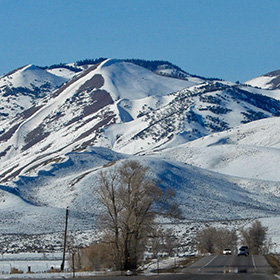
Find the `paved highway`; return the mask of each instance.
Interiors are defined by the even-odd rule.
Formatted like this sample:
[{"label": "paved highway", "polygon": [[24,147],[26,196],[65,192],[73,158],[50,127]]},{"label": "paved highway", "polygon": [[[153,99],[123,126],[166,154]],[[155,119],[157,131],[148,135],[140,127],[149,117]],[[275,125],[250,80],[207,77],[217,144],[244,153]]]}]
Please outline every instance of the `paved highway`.
[{"label": "paved highway", "polygon": [[189,267],[186,271],[199,278],[184,278],[187,279],[227,279],[254,279],[259,280],[280,279],[280,277],[273,276],[271,268],[264,257],[259,255],[251,255],[247,257],[243,256],[239,256],[239,257],[235,255],[231,256],[219,256],[216,255],[212,256],[208,256],[203,258]]},{"label": "paved highway", "polygon": [[272,271],[271,268],[264,257],[259,255],[241,256],[234,255],[230,256],[229,255],[225,256],[211,255],[213,256],[208,256],[203,258],[194,264],[189,267],[188,270],[193,273],[269,273]]}]

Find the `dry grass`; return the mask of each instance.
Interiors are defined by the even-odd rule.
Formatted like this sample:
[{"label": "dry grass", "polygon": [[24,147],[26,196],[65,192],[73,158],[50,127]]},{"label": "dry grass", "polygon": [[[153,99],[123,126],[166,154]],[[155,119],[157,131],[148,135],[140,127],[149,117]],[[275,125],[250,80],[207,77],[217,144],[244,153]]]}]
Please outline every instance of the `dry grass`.
[{"label": "dry grass", "polygon": [[14,267],[12,267],[10,273],[13,274],[23,274],[23,271],[20,270]]},{"label": "dry grass", "polygon": [[275,255],[269,254],[271,255],[265,255],[266,259],[271,267],[272,267],[273,271],[274,274],[278,274],[280,271],[280,256],[276,255]]}]

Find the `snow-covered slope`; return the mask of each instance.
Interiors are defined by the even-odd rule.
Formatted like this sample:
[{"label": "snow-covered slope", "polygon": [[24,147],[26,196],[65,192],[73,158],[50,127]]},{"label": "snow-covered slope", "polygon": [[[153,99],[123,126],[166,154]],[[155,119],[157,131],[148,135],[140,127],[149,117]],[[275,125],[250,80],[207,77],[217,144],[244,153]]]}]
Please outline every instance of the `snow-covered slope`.
[{"label": "snow-covered slope", "polygon": [[18,114],[27,109],[38,102],[48,94],[59,87],[69,79],[63,76],[65,75],[55,75],[34,65],[28,65],[13,71],[1,77],[0,78],[0,88],[1,116],[1,120],[14,117]]},{"label": "snow-covered slope", "polygon": [[260,76],[256,78],[250,80],[245,83],[249,85],[250,85],[254,87],[259,87],[265,89],[280,89],[280,70],[276,70]]},{"label": "snow-covered slope", "polygon": [[280,175],[278,171],[280,167],[280,117],[276,118],[269,118],[253,122],[219,133],[204,137],[188,143],[164,151],[160,154],[170,159],[175,159],[192,165],[224,174],[251,179],[272,180],[270,181],[280,182]]},{"label": "snow-covered slope", "polygon": [[[127,113],[131,116],[137,104],[138,109],[140,101],[144,106],[137,119],[130,118],[130,121],[124,124],[114,124],[107,128],[97,144],[101,145],[109,139],[113,149],[117,151],[129,153],[142,153],[175,146],[182,143],[188,142],[213,133],[230,129],[238,125],[256,120],[280,115],[280,102],[263,94],[257,93],[250,89],[245,89],[236,85],[224,82],[210,81],[199,85],[183,89],[169,95],[165,99],[165,103],[161,98],[157,101],[160,106],[155,108],[151,104],[151,100],[155,105],[155,98],[142,100],[123,102],[123,111]],[[117,104],[121,106],[122,102]]]},{"label": "snow-covered slope", "polygon": [[187,80],[183,80],[166,77],[154,74],[154,73],[134,64],[112,59],[106,61],[97,69],[96,74],[100,74],[104,80],[104,84],[103,89],[109,92],[114,100],[126,99],[135,100],[151,96],[163,96],[183,88],[189,87],[203,82],[202,80],[197,78],[190,78]]},{"label": "snow-covered slope", "polygon": [[[71,230],[77,228],[87,230],[95,227],[95,218],[102,210],[94,193],[98,182],[97,178],[99,170],[105,170],[109,162],[116,161],[118,165],[121,160],[130,159],[138,160],[144,165],[150,167],[150,173],[153,179],[160,181],[162,187],[175,189],[177,193],[177,199],[181,206],[186,221],[197,220],[205,220],[238,219],[251,218],[253,213],[254,217],[270,216],[274,214],[280,214],[280,200],[279,183],[270,182],[262,183],[245,179],[238,179],[222,175],[187,165],[178,161],[169,160],[156,156],[136,157],[115,153],[108,149],[102,148],[94,148],[87,152],[68,154],[65,162],[53,165],[50,169],[41,172],[35,177],[21,177],[12,187],[0,186],[2,193],[1,214],[4,218],[0,220],[2,234],[20,232],[29,233],[36,232],[41,233],[61,231],[61,227],[57,227],[57,223],[63,223],[64,209],[68,206],[71,212],[69,224]],[[13,226],[6,220],[13,215]],[[32,219],[28,219],[31,214]]]}]

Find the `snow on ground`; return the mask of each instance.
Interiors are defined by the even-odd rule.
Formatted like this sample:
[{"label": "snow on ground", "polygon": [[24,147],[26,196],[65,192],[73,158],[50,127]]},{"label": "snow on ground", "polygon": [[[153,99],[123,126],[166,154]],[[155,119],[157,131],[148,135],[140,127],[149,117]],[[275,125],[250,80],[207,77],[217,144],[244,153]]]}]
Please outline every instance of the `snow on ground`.
[{"label": "snow on ground", "polygon": [[[62,253],[21,253],[19,254],[2,254],[0,257],[0,268],[1,280],[4,273],[5,274],[9,274],[12,268],[15,268],[24,273],[26,273],[29,271],[33,273],[46,272],[52,269],[59,269],[62,262]],[[65,264],[65,269],[68,270],[69,268],[68,263],[66,260]],[[66,255],[66,259],[69,257]]]},{"label": "snow on ground", "polygon": [[268,240],[271,245],[270,248],[270,252],[273,253],[280,254],[280,216],[275,216],[277,217],[264,218],[260,218],[259,220],[264,227],[267,227],[267,236]]}]

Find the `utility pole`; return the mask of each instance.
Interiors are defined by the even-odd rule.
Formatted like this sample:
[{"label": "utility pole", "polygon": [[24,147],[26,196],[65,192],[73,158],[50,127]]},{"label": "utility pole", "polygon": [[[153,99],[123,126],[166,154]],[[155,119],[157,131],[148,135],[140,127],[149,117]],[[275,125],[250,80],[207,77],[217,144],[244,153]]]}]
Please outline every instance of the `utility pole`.
[{"label": "utility pole", "polygon": [[72,255],[72,259],[73,273],[73,278],[75,278],[75,253],[73,249]]},{"label": "utility pole", "polygon": [[61,266],[61,271],[65,270],[64,269],[65,257],[66,250],[67,238],[67,232],[68,220],[69,210],[67,206],[66,211],[66,218],[65,225],[64,240],[63,256],[63,258]]}]

